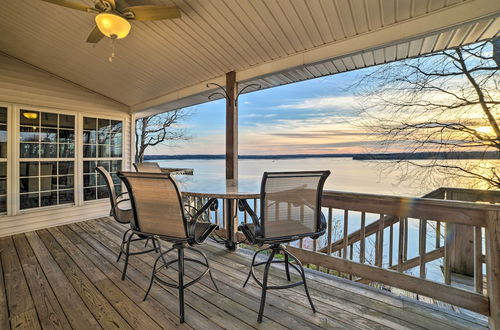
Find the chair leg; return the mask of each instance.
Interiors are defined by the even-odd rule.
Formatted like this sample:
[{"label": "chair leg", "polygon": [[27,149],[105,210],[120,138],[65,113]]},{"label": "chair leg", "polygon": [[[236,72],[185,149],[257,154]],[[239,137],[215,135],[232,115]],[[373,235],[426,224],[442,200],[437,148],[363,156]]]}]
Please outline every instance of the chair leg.
[{"label": "chair leg", "polygon": [[291,281],[290,273],[289,268],[289,258],[287,253],[284,253],[285,257],[285,266],[286,276],[288,281]]},{"label": "chair leg", "polygon": [[283,251],[285,252],[285,255],[289,255],[289,257],[293,259],[299,267],[304,287],[305,291],[311,307],[314,313],[316,312],[316,310],[313,303],[311,298],[309,292],[307,285],[305,274],[305,271],[300,261],[294,256],[288,252],[287,251]]},{"label": "chair leg", "polygon": [[259,311],[258,319],[258,323],[262,322],[263,313],[265,305],[266,296],[267,290],[267,283],[269,272],[270,267],[276,253],[277,252],[273,249],[265,267],[263,276],[261,301]]},{"label": "chair leg", "polygon": [[266,249],[262,249],[257,251],[256,251],[252,259],[252,260],[249,272],[247,277],[244,283],[243,287],[245,287],[248,281],[249,280],[252,273],[255,261],[257,255],[263,251],[268,250]]},{"label": "chair leg", "polygon": [[155,275],[156,271],[156,269],[158,262],[160,259],[161,257],[164,261],[163,256],[164,255],[159,255],[155,261],[152,272],[150,283],[145,295],[143,299],[144,302],[146,300],[154,282]]},{"label": "chair leg", "polygon": [[120,249],[119,256],[118,254],[117,262],[119,261],[123,252],[124,244],[125,246],[126,237],[127,233],[128,233],[132,230],[130,229],[129,229],[125,231],[123,235],[121,244]]},{"label": "chair leg", "polygon": [[[160,252],[159,251],[159,250],[156,243],[156,239],[154,238],[152,238],[153,248],[154,248],[156,253]],[[149,238],[148,239],[149,241]]]},{"label": "chair leg", "polygon": [[148,247],[147,246],[149,242],[150,238],[149,236],[146,240],[144,247]]},{"label": "chair leg", "polygon": [[124,280],[125,278],[128,265],[128,262],[130,250],[130,245],[132,238],[134,234],[132,233],[129,237],[126,244],[125,257],[125,261],[124,268],[123,268],[121,280]]},{"label": "chair leg", "polygon": [[203,251],[200,250],[192,247],[189,247],[187,248],[198,253],[204,258],[206,265],[208,269],[208,273],[213,284],[217,292],[219,291],[218,287],[212,275],[211,268],[210,270],[209,262],[206,256]]},{"label": "chair leg", "polygon": [[184,248],[179,246],[178,251],[178,271],[179,279],[178,283],[179,289],[179,299],[180,323],[184,323]]}]

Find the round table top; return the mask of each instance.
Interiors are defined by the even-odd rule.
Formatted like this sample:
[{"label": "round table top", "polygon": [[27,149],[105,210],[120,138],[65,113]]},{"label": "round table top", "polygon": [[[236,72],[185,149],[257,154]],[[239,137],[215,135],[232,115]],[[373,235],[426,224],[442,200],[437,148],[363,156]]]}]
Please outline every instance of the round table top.
[{"label": "round table top", "polygon": [[260,193],[251,192],[245,191],[240,191],[237,184],[236,184],[231,180],[227,180],[225,187],[219,187],[218,189],[210,190],[189,190],[181,192],[185,196],[191,196],[209,198],[234,199],[249,199],[260,198]]}]

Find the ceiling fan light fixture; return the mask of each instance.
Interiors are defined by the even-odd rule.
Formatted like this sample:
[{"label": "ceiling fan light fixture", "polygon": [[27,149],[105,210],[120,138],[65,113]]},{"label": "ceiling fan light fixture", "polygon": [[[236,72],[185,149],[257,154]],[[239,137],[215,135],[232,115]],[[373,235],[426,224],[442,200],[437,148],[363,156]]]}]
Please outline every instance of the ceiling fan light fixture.
[{"label": "ceiling fan light fixture", "polygon": [[99,13],[95,18],[96,24],[101,32],[106,36],[113,39],[120,39],[125,38],[129,34],[131,27],[130,23],[124,18],[115,14],[107,13]]}]

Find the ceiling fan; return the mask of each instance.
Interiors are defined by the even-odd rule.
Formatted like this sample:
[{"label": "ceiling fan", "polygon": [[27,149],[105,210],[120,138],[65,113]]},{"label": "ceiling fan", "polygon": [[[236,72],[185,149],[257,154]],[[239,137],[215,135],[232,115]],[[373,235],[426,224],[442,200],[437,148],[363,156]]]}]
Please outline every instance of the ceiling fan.
[{"label": "ceiling fan", "polygon": [[90,7],[82,3],[66,0],[41,0],[43,1],[69,8],[97,14],[95,18],[96,25],[87,38],[87,43],[97,43],[105,36],[114,39],[121,39],[126,37],[131,30],[130,20],[142,21],[180,18],[181,14],[179,8],[159,5],[146,5],[130,6],[123,0],[94,0],[94,7]]}]

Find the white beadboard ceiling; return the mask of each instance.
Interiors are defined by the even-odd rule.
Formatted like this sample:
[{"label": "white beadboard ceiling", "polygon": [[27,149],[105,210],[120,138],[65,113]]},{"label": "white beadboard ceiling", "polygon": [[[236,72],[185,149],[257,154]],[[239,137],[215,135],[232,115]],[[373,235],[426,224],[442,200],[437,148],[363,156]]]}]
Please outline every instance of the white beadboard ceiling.
[{"label": "white beadboard ceiling", "polygon": [[[499,30],[500,1],[496,0],[168,0],[127,1],[130,4],[161,4],[178,6],[183,14],[181,19],[147,22],[132,22],[132,30],[127,38],[116,41],[116,56],[112,63],[108,61],[112,48],[111,40],[105,38],[95,46],[84,41],[94,24],[93,15],[57,6],[38,0],[0,0],[0,51],[124,104],[134,112],[150,108],[154,113],[207,101],[205,83],[212,80],[223,84],[224,72],[237,71],[237,79],[261,84],[264,88],[404,58],[496,36]],[[92,5],[91,0],[73,0]]]}]

